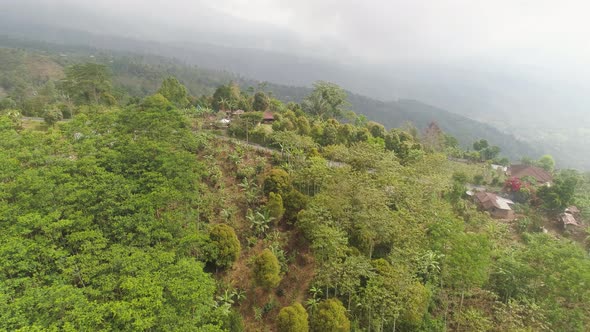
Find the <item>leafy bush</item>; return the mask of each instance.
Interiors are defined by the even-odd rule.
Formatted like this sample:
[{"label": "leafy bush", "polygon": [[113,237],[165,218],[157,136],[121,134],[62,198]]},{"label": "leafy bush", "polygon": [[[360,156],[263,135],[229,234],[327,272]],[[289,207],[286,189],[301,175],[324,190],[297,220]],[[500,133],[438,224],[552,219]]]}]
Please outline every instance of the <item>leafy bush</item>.
[{"label": "leafy bush", "polygon": [[283,202],[282,198],[280,194],[271,192],[269,195],[269,198],[266,207],[269,212],[270,216],[274,218],[275,223],[278,223],[282,218],[285,211],[285,209],[283,206]]},{"label": "leafy bush", "polygon": [[267,289],[271,289],[277,287],[281,280],[280,274],[280,267],[277,257],[268,249],[264,249],[262,253],[254,258],[253,263],[253,276],[255,281],[257,285]]},{"label": "leafy bush", "polygon": [[272,192],[278,193],[282,195],[290,191],[291,185],[291,180],[289,174],[284,170],[280,168],[273,168],[266,177],[264,181],[264,193],[268,195],[271,191]]},{"label": "leafy bush", "polygon": [[346,309],[338,299],[329,299],[320,303],[315,314],[314,315],[312,321],[312,330],[315,332],[345,332],[350,331],[350,322],[346,314]]},{"label": "leafy bush", "polygon": [[210,237],[215,250],[214,256],[216,265],[223,267],[230,267],[237,259],[241,250],[241,245],[234,230],[231,226],[224,224],[215,224],[210,231]]},{"label": "leafy bush", "polygon": [[303,306],[299,303],[294,303],[293,305],[285,307],[281,309],[277,317],[277,328],[279,332],[305,332],[309,331],[308,320],[308,315],[306,311]]}]

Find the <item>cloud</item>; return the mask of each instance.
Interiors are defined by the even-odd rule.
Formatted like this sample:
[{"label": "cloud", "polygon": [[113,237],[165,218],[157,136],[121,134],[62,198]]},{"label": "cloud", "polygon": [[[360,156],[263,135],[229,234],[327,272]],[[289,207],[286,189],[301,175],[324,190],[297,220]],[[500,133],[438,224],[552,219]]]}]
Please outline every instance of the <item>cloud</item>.
[{"label": "cloud", "polygon": [[[106,19],[100,29],[136,36],[178,41],[211,42],[242,47],[266,48],[281,52],[330,57],[342,60],[353,59],[379,63],[395,61],[445,61],[472,57],[493,56],[509,62],[543,62],[545,58],[567,59],[567,61],[586,62],[590,55],[590,45],[585,41],[590,33],[590,23],[585,16],[590,10],[590,2],[574,0],[317,0],[124,0],[99,0],[91,1],[69,0],[26,0],[35,4],[36,11],[50,15],[70,12],[74,16],[90,16],[94,25],[102,17]],[[84,23],[85,17],[72,17],[73,21]],[[3,0],[20,4],[27,1]]]}]

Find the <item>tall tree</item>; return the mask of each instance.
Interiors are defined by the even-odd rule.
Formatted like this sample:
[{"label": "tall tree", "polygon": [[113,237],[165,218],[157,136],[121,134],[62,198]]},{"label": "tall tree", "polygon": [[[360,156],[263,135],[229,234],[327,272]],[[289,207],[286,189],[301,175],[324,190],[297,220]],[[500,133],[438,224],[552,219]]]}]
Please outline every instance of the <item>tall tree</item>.
[{"label": "tall tree", "polygon": [[239,86],[233,82],[231,82],[227,85],[222,85],[217,88],[213,95],[213,107],[218,110],[227,110],[228,107],[239,105],[242,98],[241,92]]},{"label": "tall tree", "polygon": [[555,161],[551,155],[543,155],[537,162],[538,166],[549,172],[551,172],[554,170],[555,166]]},{"label": "tall tree", "polygon": [[255,93],[253,102],[252,106],[255,112],[256,111],[257,111],[261,112],[266,111],[269,107],[270,104],[268,96],[263,92],[260,91]]},{"label": "tall tree", "polygon": [[162,83],[161,87],[157,92],[166,98],[178,108],[183,108],[189,105],[188,93],[186,87],[179,82],[175,77],[167,77]]},{"label": "tall tree", "polygon": [[76,64],[66,68],[65,72],[66,76],[61,83],[64,93],[73,101],[78,104],[101,104],[114,105],[116,101],[112,94],[111,74],[105,65],[93,63],[86,63],[82,64]]},{"label": "tall tree", "polygon": [[314,83],[314,90],[309,96],[305,98],[302,104],[302,107],[306,112],[324,119],[328,118],[341,116],[349,104],[347,100],[347,94],[342,88],[335,84],[322,81]]}]

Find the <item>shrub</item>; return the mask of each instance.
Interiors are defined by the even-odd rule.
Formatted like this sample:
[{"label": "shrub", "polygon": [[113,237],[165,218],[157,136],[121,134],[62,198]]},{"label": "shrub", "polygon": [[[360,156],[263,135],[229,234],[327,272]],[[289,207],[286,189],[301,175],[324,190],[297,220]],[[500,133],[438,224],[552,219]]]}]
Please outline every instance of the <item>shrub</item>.
[{"label": "shrub", "polygon": [[269,289],[277,287],[281,280],[280,274],[280,266],[277,258],[269,249],[265,249],[262,253],[254,258],[253,265],[253,269],[254,279],[257,285],[265,288]]},{"label": "shrub", "polygon": [[264,193],[268,195],[271,192],[280,193],[278,194],[283,194],[288,193],[291,186],[290,177],[288,173],[284,170],[279,168],[273,168],[266,177],[264,181]]},{"label": "shrub", "polygon": [[269,198],[266,207],[269,212],[270,216],[274,218],[275,223],[278,223],[282,218],[285,211],[285,209],[283,205],[283,200],[281,195],[277,193],[278,194],[276,194],[272,192],[269,194]]},{"label": "shrub", "polygon": [[215,252],[214,256],[216,265],[222,267],[230,267],[234,261],[236,261],[241,250],[241,245],[234,230],[231,226],[224,224],[215,224],[210,231],[210,236]]},{"label": "shrub", "polygon": [[290,192],[283,196],[283,202],[285,210],[284,216],[288,221],[292,222],[296,221],[298,212],[302,210],[307,206],[308,197],[294,189],[290,191]]},{"label": "shrub", "polygon": [[279,313],[277,319],[277,328],[279,332],[304,332],[309,331],[308,320],[308,315],[306,311],[303,306],[299,303],[294,303],[293,305],[282,308]]},{"label": "shrub", "polygon": [[345,332],[350,331],[350,322],[346,314],[346,309],[338,299],[330,299],[320,303],[316,312],[313,317],[312,324],[312,330],[318,332]]},{"label": "shrub", "polygon": [[43,117],[48,126],[52,126],[63,119],[63,116],[62,112],[58,109],[49,109],[44,112]]}]

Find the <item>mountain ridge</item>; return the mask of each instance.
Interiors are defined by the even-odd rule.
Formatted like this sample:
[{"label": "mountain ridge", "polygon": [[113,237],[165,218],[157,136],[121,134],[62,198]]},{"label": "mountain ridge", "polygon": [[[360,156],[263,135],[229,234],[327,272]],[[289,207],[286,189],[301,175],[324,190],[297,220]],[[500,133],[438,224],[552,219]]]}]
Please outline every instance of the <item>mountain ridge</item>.
[{"label": "mountain ridge", "polygon": [[[203,67],[192,66],[180,59],[154,54],[98,48],[81,45],[56,44],[49,42],[40,43],[34,40],[8,37],[0,38],[0,45],[11,47],[20,47],[34,51],[42,50],[50,53],[69,52],[80,52],[75,61],[83,61],[85,55],[86,61],[97,60],[87,56],[110,57],[117,60],[112,63],[106,61],[117,76],[125,76],[121,83],[139,96],[156,91],[160,76],[175,75],[186,84],[192,94],[199,95],[212,92],[216,87],[233,80],[244,88],[261,84],[261,81],[249,78],[240,74]],[[524,156],[538,157],[540,153],[534,147],[489,125],[446,110],[411,99],[400,99],[396,101],[383,101],[352,92],[348,90],[348,97],[352,110],[369,118],[382,123],[389,128],[402,126],[411,122],[419,129],[425,129],[431,122],[435,122],[446,132],[456,137],[464,148],[469,148],[473,141],[484,138],[501,147],[504,155],[514,160]],[[275,97],[286,102],[292,101],[299,102],[312,91],[309,87],[295,86],[265,82],[268,91],[272,92]],[[123,57],[129,57],[134,64],[134,74],[122,63],[120,67],[114,68]],[[152,79],[145,82],[137,82],[142,71],[150,75],[157,75],[158,79]],[[67,61],[74,61],[66,57]],[[121,72],[125,70],[130,73]]]}]

